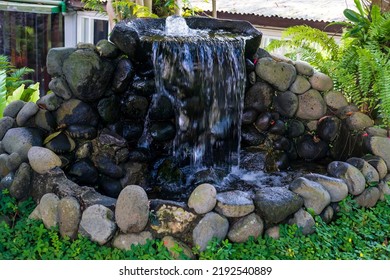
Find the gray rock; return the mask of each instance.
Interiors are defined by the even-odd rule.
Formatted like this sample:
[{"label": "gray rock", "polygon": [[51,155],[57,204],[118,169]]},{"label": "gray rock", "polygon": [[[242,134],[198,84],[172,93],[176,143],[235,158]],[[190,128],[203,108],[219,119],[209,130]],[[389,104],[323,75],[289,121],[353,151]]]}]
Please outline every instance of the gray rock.
[{"label": "gray rock", "polygon": [[302,94],[309,90],[311,87],[311,85],[307,79],[307,78],[304,77],[300,75],[297,75],[296,79],[290,87],[289,90],[294,93],[297,94]]},{"label": "gray rock", "polygon": [[70,100],[68,99],[72,98],[73,94],[68,85],[65,79],[61,77],[54,77],[50,82],[48,86],[50,90],[52,90],[55,95],[66,100]]},{"label": "gray rock", "polygon": [[7,167],[10,171],[14,171],[19,168],[20,164],[22,163],[22,159],[20,157],[18,153],[13,153],[8,156],[8,159],[6,163]]},{"label": "gray rock", "polygon": [[348,187],[345,182],[341,179],[330,177],[324,175],[311,173],[312,174],[310,174],[303,176],[309,180],[316,182],[320,184],[326,189],[330,196],[331,202],[338,202],[346,198],[348,194]]},{"label": "gray rock", "polygon": [[313,89],[320,91],[327,91],[332,89],[333,87],[333,82],[331,78],[327,75],[323,73],[319,72],[314,72],[314,73],[309,79],[309,81]]},{"label": "gray rock", "polygon": [[144,245],[146,244],[148,240],[152,240],[153,238],[151,233],[147,231],[144,231],[139,233],[135,233],[123,234],[121,233],[114,237],[112,243],[113,247],[114,247],[121,250],[131,250],[131,246],[134,245]]},{"label": "gray rock", "polygon": [[7,116],[0,119],[0,140],[2,140],[7,131],[13,127],[14,127],[15,123],[15,119],[11,117],[7,117]]},{"label": "gray rock", "polygon": [[354,157],[348,159],[347,162],[348,163],[356,167],[362,173],[366,180],[366,183],[371,184],[375,184],[379,183],[379,175],[376,169],[363,159],[361,158]]},{"label": "gray rock", "polygon": [[251,236],[256,239],[263,234],[264,227],[264,223],[260,217],[254,213],[239,219],[230,229],[227,236],[232,242],[238,243],[242,243],[247,241]]},{"label": "gray rock", "polygon": [[352,104],[350,105],[339,108],[336,112],[337,117],[338,117],[343,120],[344,119],[348,118],[353,112],[358,112],[359,110],[359,109],[356,105]]},{"label": "gray rock", "polygon": [[277,225],[275,226],[274,226],[270,228],[269,228],[265,231],[264,235],[274,239],[276,240],[280,238],[280,227],[281,226]]},{"label": "gray rock", "polygon": [[123,165],[124,175],[124,177],[120,180],[123,187],[127,186],[128,185],[138,185],[145,189],[146,191],[151,190],[150,187],[149,180],[150,182],[150,173],[148,170],[148,164],[146,163],[134,162],[129,161]]},{"label": "gray rock", "polygon": [[164,245],[168,250],[173,259],[180,259],[182,258],[180,254],[176,249],[177,247],[181,250],[181,254],[185,254],[183,255],[188,259],[195,259],[195,257],[190,247],[189,247],[185,244],[171,236],[165,236],[162,240]]},{"label": "gray rock", "polygon": [[298,73],[302,75],[308,76],[312,76],[314,73],[314,68],[308,63],[304,61],[296,61],[295,63],[295,67]]},{"label": "gray rock", "polygon": [[115,213],[116,222],[123,233],[134,233],[141,232],[145,227],[148,221],[149,215],[149,205],[148,198],[146,193],[140,186],[134,185],[129,185],[123,189],[119,195],[116,206]]},{"label": "gray rock", "polygon": [[329,108],[336,111],[343,107],[348,106],[348,102],[343,93],[342,93],[338,91],[327,91],[323,96],[325,102]]},{"label": "gray rock", "polygon": [[327,169],[328,173],[332,176],[343,180],[347,184],[348,188],[348,192],[353,195],[359,195],[364,191],[365,187],[366,181],[362,173],[355,167],[348,163],[343,162],[339,161],[334,161],[329,164]]},{"label": "gray rock", "polygon": [[318,120],[311,120],[313,121],[308,121],[305,125],[308,131],[312,132],[317,130],[318,126]]},{"label": "gray rock", "polygon": [[256,67],[256,73],[259,77],[268,82],[280,91],[286,91],[294,81],[296,77],[296,70],[294,66],[290,64],[283,62],[277,62],[271,58],[262,58],[257,62]]},{"label": "gray rock", "polygon": [[274,187],[270,188],[264,188],[257,191],[255,196],[254,201],[256,208],[256,212],[259,216],[263,218],[267,224],[276,224],[282,221],[292,214],[299,210],[303,205],[303,199],[298,195],[292,192],[285,188],[281,187]]},{"label": "gray rock", "polygon": [[315,120],[319,119],[325,115],[327,107],[325,102],[321,95],[317,90],[312,89],[298,96],[298,108],[296,113],[296,117],[306,120]]},{"label": "gray rock", "polygon": [[218,214],[213,212],[209,212],[201,219],[193,231],[193,242],[195,246],[199,246],[200,251],[204,251],[206,249],[208,242],[215,238],[222,240],[226,237],[228,231],[229,225],[228,220],[224,217]]},{"label": "gray rock", "polygon": [[5,176],[11,171],[7,165],[7,163],[9,159],[9,155],[5,154],[1,154],[0,157],[0,177],[4,177]]},{"label": "gray rock", "polygon": [[116,229],[116,225],[114,221],[114,215],[112,211],[105,206],[96,204],[89,207],[83,212],[81,220],[79,227],[79,233],[87,237],[92,241],[96,242],[101,245],[105,244],[114,236]]},{"label": "gray rock", "polygon": [[386,200],[385,199],[385,195],[389,196],[390,194],[390,187],[388,181],[389,183],[390,177],[389,180],[385,181],[381,181],[378,186],[379,192],[380,190],[380,195],[379,199],[382,201]]},{"label": "gray rock", "polygon": [[367,144],[369,149],[373,154],[382,158],[385,162],[387,166],[387,170],[390,171],[390,138],[389,138],[374,136],[375,137],[370,137],[368,142]]},{"label": "gray rock", "polygon": [[48,53],[46,62],[47,70],[48,74],[55,77],[58,76],[62,76],[63,72],[62,69],[63,63],[69,56],[71,54],[75,51],[76,51],[76,48],[61,47],[59,48],[51,48]]},{"label": "gray rock", "polygon": [[63,197],[58,203],[58,212],[59,230],[62,237],[68,237],[72,240],[76,238],[77,236],[79,224],[81,220],[81,208],[78,200],[73,197]]},{"label": "gray rock", "polygon": [[99,118],[98,115],[92,107],[86,103],[81,101],[77,99],[70,99],[62,104],[54,113],[58,126],[84,125],[93,126],[97,126]]},{"label": "gray rock", "polygon": [[374,121],[367,115],[363,113],[359,112],[355,112],[345,120],[350,130],[362,130],[368,127],[370,127],[374,125]]},{"label": "gray rock", "polygon": [[217,193],[215,188],[213,185],[209,184],[205,183],[207,184],[202,184],[196,187],[192,193],[191,194],[188,200],[188,206],[193,209],[198,214],[204,214],[211,211],[215,206],[217,201],[216,198]]},{"label": "gray rock", "polygon": [[118,63],[113,77],[112,85],[113,89],[115,92],[119,92],[121,93],[127,90],[133,78],[135,73],[133,64],[130,60],[126,58],[122,58]]},{"label": "gray rock", "polygon": [[9,189],[10,191],[10,195],[18,200],[21,200],[28,197],[30,193],[31,189],[31,176],[32,178],[31,171],[31,167],[26,163],[22,163],[18,169],[15,174],[15,176]]},{"label": "gray rock", "polygon": [[42,97],[37,101],[37,105],[41,108],[45,109],[49,111],[54,111],[58,109],[63,102],[63,99],[54,94],[46,94],[46,95]]},{"label": "gray rock", "polygon": [[41,218],[46,228],[49,229],[58,225],[58,206],[59,200],[58,196],[52,193],[48,193],[43,196],[40,201],[39,206],[39,210]]},{"label": "gray rock", "polygon": [[17,115],[16,120],[16,122],[18,126],[22,126],[26,124],[27,121],[37,113],[39,109],[36,103],[32,102],[27,102],[19,112]]},{"label": "gray rock", "polygon": [[276,95],[273,100],[274,100],[273,104],[276,111],[280,113],[283,116],[290,117],[290,118],[294,116],[298,108],[298,98],[294,93],[290,91],[285,91],[287,92],[281,92]]},{"label": "gray rock", "polygon": [[242,217],[247,215],[254,211],[255,207],[254,206],[253,201],[248,193],[242,191],[236,190],[234,191],[225,192],[217,194],[217,204],[215,210],[219,213],[227,217]]},{"label": "gray rock", "polygon": [[5,189],[9,189],[13,182],[15,175],[15,173],[13,172],[11,172],[9,173],[1,179],[0,184],[0,191]]},{"label": "gray rock", "polygon": [[21,100],[15,100],[8,104],[4,110],[3,115],[3,117],[7,117],[16,118],[16,117],[21,109],[23,108],[26,103],[27,102],[25,102]]},{"label": "gray rock", "polygon": [[387,130],[379,127],[373,126],[369,127],[368,126],[365,130],[369,136],[375,136],[384,137],[388,137],[388,133]]},{"label": "gray rock", "polygon": [[244,106],[244,108],[252,108],[256,110],[257,111],[264,111],[271,105],[273,96],[275,91],[268,83],[262,82],[257,82],[245,93]]},{"label": "gray rock", "polygon": [[303,234],[307,235],[311,234],[315,232],[315,221],[311,215],[306,211],[302,209],[301,209],[295,213],[292,219],[290,219],[289,223],[291,224],[295,224],[301,229]]},{"label": "gray rock", "polygon": [[34,220],[40,220],[40,221],[42,220],[42,216],[41,216],[39,208],[40,208],[39,204],[38,204],[31,213],[28,218]]},{"label": "gray rock", "polygon": [[11,154],[15,152],[18,153],[23,162],[27,160],[27,154],[29,150],[32,146],[42,146],[42,138],[40,134],[37,130],[28,128],[13,128],[8,130],[4,137],[2,141],[3,148],[7,153]]},{"label": "gray rock", "polygon": [[55,129],[57,125],[54,117],[51,112],[47,111],[48,110],[39,109],[39,110],[35,116],[35,117],[34,121],[37,127],[42,129],[48,132],[53,132]]},{"label": "gray rock", "polygon": [[105,39],[101,40],[96,44],[96,49],[101,57],[111,58],[115,58],[120,54],[120,50],[114,44],[109,41]]},{"label": "gray rock", "polygon": [[371,187],[366,189],[358,196],[353,199],[362,207],[370,208],[375,206],[381,195],[381,194],[379,189],[375,187]]},{"label": "gray rock", "polygon": [[320,215],[321,219],[326,223],[328,224],[333,220],[334,214],[334,210],[332,206],[327,206],[324,210]]},{"label": "gray rock", "polygon": [[29,162],[31,166],[32,169],[36,172],[40,174],[43,174],[52,169],[56,167],[61,167],[62,163],[61,159],[53,152],[47,148],[39,147],[34,146],[29,150],[28,155]]},{"label": "gray rock", "polygon": [[304,201],[304,206],[308,209],[312,209],[318,216],[325,208],[325,207],[329,205],[331,201],[330,196],[327,190],[320,184],[316,182],[307,179],[303,177],[301,177],[294,180],[290,185],[290,190],[298,194],[302,197]]}]

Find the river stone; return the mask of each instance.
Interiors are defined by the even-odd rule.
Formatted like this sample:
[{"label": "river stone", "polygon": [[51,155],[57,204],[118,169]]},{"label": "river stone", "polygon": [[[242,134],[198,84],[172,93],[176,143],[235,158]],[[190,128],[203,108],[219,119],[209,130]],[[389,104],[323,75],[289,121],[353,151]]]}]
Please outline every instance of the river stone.
[{"label": "river stone", "polygon": [[370,127],[374,125],[374,121],[367,115],[363,113],[359,112],[355,112],[345,120],[350,130],[362,130],[368,127]]},{"label": "river stone", "polygon": [[308,80],[304,77],[300,75],[297,75],[296,79],[290,87],[289,90],[294,93],[297,94],[302,94],[307,91],[311,88],[311,86]]},{"label": "river stone", "polygon": [[311,181],[303,177],[301,177],[294,180],[290,185],[290,190],[296,193],[302,197],[304,201],[304,205],[307,209],[311,209],[318,215],[330,204],[331,200],[330,196],[328,192],[321,184],[314,181]]},{"label": "river stone", "polygon": [[106,58],[115,58],[119,56],[120,52],[120,50],[112,43],[109,40],[103,39],[96,44],[96,49],[100,56]]},{"label": "river stone", "polygon": [[339,132],[341,125],[340,119],[334,116],[328,116],[319,120],[317,127],[317,133],[320,138],[328,143],[334,141],[339,134]]},{"label": "river stone", "polygon": [[359,206],[369,208],[374,207],[379,199],[381,194],[379,189],[375,187],[371,187],[366,189],[358,196],[353,199],[358,203]]},{"label": "river stone", "polygon": [[378,173],[379,177],[379,179],[384,179],[387,174],[387,166],[385,162],[381,157],[372,155],[367,155],[363,156],[363,158],[366,162],[375,168]]},{"label": "river stone", "polygon": [[308,63],[304,61],[295,61],[295,67],[298,73],[305,76],[312,76],[314,73],[314,68]]},{"label": "river stone", "polygon": [[9,155],[5,153],[0,155],[0,177],[4,177],[5,176],[11,171],[7,165],[7,163],[9,159]]},{"label": "river stone", "polygon": [[293,138],[298,137],[304,134],[305,130],[305,126],[304,125],[301,121],[295,119],[291,119],[287,121],[287,134],[289,138]]},{"label": "river stone", "polygon": [[0,119],[0,141],[1,141],[8,130],[12,128],[15,124],[15,119],[11,117],[6,116]]},{"label": "river stone", "polygon": [[316,182],[320,184],[326,189],[330,196],[330,202],[337,202],[341,201],[347,197],[348,193],[348,187],[345,182],[341,179],[334,178],[319,174],[311,173],[304,176],[308,180]]},{"label": "river stone", "polygon": [[298,108],[296,113],[296,117],[306,120],[315,120],[319,119],[325,115],[327,107],[325,102],[320,93],[316,89],[312,89],[298,96]]},{"label": "river stone", "polygon": [[113,96],[101,99],[98,104],[97,108],[100,116],[103,120],[104,122],[109,123],[113,123],[117,121],[120,117],[121,116],[117,113],[120,111],[120,102],[117,97],[114,94]]},{"label": "river stone", "polygon": [[38,112],[39,108],[36,103],[32,102],[27,102],[19,112],[16,117],[16,122],[18,126],[22,126],[26,124],[28,120],[32,117]]},{"label": "river stone", "polygon": [[273,105],[276,111],[282,115],[283,116],[288,117],[290,118],[294,116],[298,108],[298,98],[293,92],[289,91],[284,91],[286,92],[280,92],[274,97],[273,101]]},{"label": "river stone", "polygon": [[215,210],[226,217],[242,217],[247,215],[254,211],[255,207],[254,206],[253,201],[248,193],[242,191],[236,190],[232,191],[220,193],[216,195],[217,203]]},{"label": "river stone", "polygon": [[23,108],[26,103],[25,101],[19,100],[15,100],[10,103],[4,108],[3,117],[7,117],[16,118],[16,117],[21,109]]},{"label": "river stone", "polygon": [[305,212],[302,208],[294,214],[293,218],[289,220],[289,224],[296,224],[302,231],[303,235],[307,235],[311,234],[315,232],[315,221],[313,217],[306,211]]},{"label": "river stone", "polygon": [[172,122],[168,121],[164,121],[162,122],[156,122],[151,125],[149,130],[151,135],[153,139],[160,142],[172,140],[174,137],[175,139],[176,132],[176,128],[174,124]]},{"label": "river stone", "polygon": [[11,171],[14,171],[19,168],[20,164],[22,163],[22,159],[20,157],[18,153],[13,153],[9,155],[6,164],[7,168]]},{"label": "river stone", "polygon": [[246,109],[250,108],[254,109],[259,112],[262,112],[268,109],[272,102],[272,98],[274,94],[275,90],[268,83],[262,82],[257,82],[245,93],[244,106]]},{"label": "river stone", "polygon": [[147,163],[137,162],[133,162],[129,161],[124,164],[123,167],[124,172],[124,176],[120,181],[123,187],[127,186],[128,185],[138,185],[140,186],[147,191],[151,191],[150,183],[150,178],[151,178]]},{"label": "river stone", "polygon": [[83,184],[92,184],[96,182],[98,178],[98,174],[99,175],[97,170],[93,164],[89,159],[84,159],[86,160],[81,160],[76,162],[72,164],[68,172],[68,175],[76,182]]},{"label": "river stone", "polygon": [[280,227],[281,226],[277,225],[275,226],[274,226],[270,228],[269,228],[265,231],[264,235],[270,237],[268,238],[272,238],[276,240],[280,238]]},{"label": "river stone", "polygon": [[329,224],[333,219],[335,212],[332,206],[330,205],[326,207],[320,215],[321,219],[327,224]]},{"label": "river stone", "polygon": [[323,73],[319,72],[314,72],[314,73],[309,79],[309,81],[313,89],[320,91],[327,91],[332,89],[333,87],[333,82],[331,78],[327,75]]},{"label": "river stone", "polygon": [[98,116],[94,110],[88,104],[77,99],[71,99],[61,104],[61,106],[56,110],[54,114],[58,125],[60,126],[81,125],[85,125],[96,126],[98,123]]},{"label": "river stone", "polygon": [[257,119],[258,113],[255,109],[250,108],[248,109],[244,109],[242,116],[242,124],[247,125],[249,125],[253,123]]},{"label": "river stone", "polygon": [[127,90],[134,77],[135,71],[134,72],[134,67],[132,63],[129,59],[125,58],[122,58],[118,63],[114,74],[112,83],[112,87],[115,92],[117,92],[121,93]]},{"label": "river stone", "polygon": [[100,154],[98,155],[97,155],[94,161],[96,168],[103,174],[113,178],[119,179],[123,177],[124,173],[121,167],[115,164],[115,162],[105,154]]},{"label": "river stone", "polygon": [[348,163],[339,161],[332,161],[328,166],[327,170],[330,175],[334,177],[342,179],[347,184],[348,188],[348,192],[353,195],[359,195],[364,191],[365,187],[366,181],[362,173],[355,167]]},{"label": "river stone", "polygon": [[114,198],[118,198],[119,195],[123,188],[121,183],[119,180],[110,178],[110,177],[100,174],[98,182],[100,191],[105,195]]},{"label": "river stone", "polygon": [[343,93],[338,91],[327,91],[323,96],[325,102],[329,108],[336,111],[343,107],[348,106],[348,102]]},{"label": "river stone", "polygon": [[53,111],[57,110],[62,103],[63,103],[63,99],[54,94],[46,94],[46,95],[42,97],[38,100],[36,104],[40,107],[38,108],[44,109],[49,111]]},{"label": "river stone", "polygon": [[389,138],[374,136],[375,137],[370,137],[368,142],[367,144],[369,149],[373,154],[382,158],[385,162],[387,166],[387,170],[390,171],[390,138]]},{"label": "river stone", "polygon": [[347,162],[348,163],[356,167],[362,173],[366,180],[366,183],[371,184],[369,183],[373,183],[375,184],[379,183],[379,175],[375,168],[369,164],[365,160],[361,158],[354,157],[348,159]]},{"label": "river stone", "polygon": [[56,129],[56,125],[57,127],[56,121],[52,113],[48,111],[43,109],[39,109],[39,110],[35,116],[35,117],[34,121],[37,127],[44,130],[48,132],[52,132]]},{"label": "river stone", "polygon": [[205,183],[207,184],[202,184],[196,187],[192,193],[191,194],[188,200],[188,206],[193,209],[198,214],[204,214],[211,211],[215,206],[217,201],[216,198],[217,193],[215,188],[213,185],[209,184]]},{"label": "river stone", "polygon": [[70,89],[65,79],[61,77],[54,77],[50,82],[48,86],[50,90],[52,90],[55,95],[65,100],[70,100],[68,99],[72,98],[73,94]]},{"label": "river stone", "polygon": [[199,246],[199,251],[204,251],[207,246],[209,241],[210,241],[214,238],[221,240],[225,239],[228,231],[229,226],[229,222],[225,217],[213,212],[209,212],[201,219],[193,231],[193,242],[195,246]]},{"label": "river stone", "polygon": [[15,173],[13,172],[11,172],[9,173],[1,179],[0,184],[0,191],[4,190],[5,189],[9,189],[13,182],[15,175]]},{"label": "river stone", "polygon": [[290,191],[286,188],[282,187],[274,187],[270,188],[264,188],[257,191],[255,195],[254,201],[256,208],[256,213],[261,217],[265,219],[266,224],[276,224],[282,221],[292,214],[299,210],[303,205],[303,199],[298,195]]},{"label": "river stone", "polygon": [[116,225],[114,221],[114,215],[112,211],[103,205],[96,204],[89,207],[83,212],[81,220],[79,227],[79,233],[88,238],[92,241],[96,242],[101,245],[105,244],[114,236],[116,229]]},{"label": "river stone", "polygon": [[28,155],[29,162],[31,166],[32,169],[36,172],[40,174],[43,174],[52,169],[56,167],[61,167],[62,163],[61,159],[53,152],[47,148],[39,147],[34,146],[29,150]]},{"label": "river stone", "polygon": [[384,137],[388,137],[388,133],[386,129],[374,126],[370,127],[367,127],[365,130],[369,136],[375,136]]},{"label": "river stone", "polygon": [[247,241],[250,237],[254,237],[256,239],[263,234],[264,227],[264,223],[260,217],[254,213],[239,219],[230,229],[227,236],[232,242],[238,243],[242,243]]},{"label": "river stone", "polygon": [[142,231],[144,232],[136,233],[131,233],[125,234],[121,233],[114,237],[112,243],[113,247],[114,247],[121,250],[131,250],[132,245],[144,245],[146,244],[148,240],[152,240],[153,238],[151,233],[147,231]]},{"label": "river stone", "polygon": [[71,91],[76,97],[83,101],[95,101],[104,95],[113,73],[114,68],[110,61],[100,59],[96,52],[86,49],[79,49],[71,54],[64,62],[62,70]]},{"label": "river stone", "polygon": [[262,144],[266,138],[265,134],[262,133],[252,125],[247,125],[249,126],[244,126],[242,127],[241,140],[242,138],[241,143],[243,147],[258,146]]},{"label": "river stone", "polygon": [[22,200],[30,195],[31,187],[31,180],[32,174],[30,165],[26,163],[22,163],[16,172],[12,183],[9,189],[10,193],[11,196],[18,200]]},{"label": "river stone", "polygon": [[160,120],[169,120],[175,117],[175,113],[173,108],[172,103],[168,97],[163,95],[158,97],[156,101],[152,103],[152,105],[149,110],[149,119],[152,120],[156,121]]},{"label": "river stone", "polygon": [[58,225],[58,206],[59,200],[58,196],[52,193],[48,193],[43,196],[40,201],[39,206],[39,211],[43,222],[46,228],[49,229]]},{"label": "river stone", "polygon": [[122,108],[123,113],[130,119],[135,120],[144,120],[145,117],[147,113],[149,107],[149,103],[147,99],[145,97],[136,95],[129,95],[125,100],[123,105]]},{"label": "river stone", "polygon": [[256,65],[256,73],[259,77],[268,82],[279,90],[283,92],[287,90],[294,81],[296,77],[296,70],[294,66],[290,64],[283,62],[277,62],[271,58],[265,58],[259,59]]},{"label": "river stone", "polygon": [[[195,259],[195,257],[190,247],[187,246],[187,245],[171,236],[165,236],[162,240],[163,243],[165,247],[166,247],[170,254],[173,259],[181,259],[183,258],[183,254],[185,259]],[[177,249],[175,248],[179,248],[180,252],[179,253]]]},{"label": "river stone", "polygon": [[115,215],[116,222],[123,233],[134,233],[141,232],[145,227],[148,221],[149,215],[149,204],[147,195],[145,191],[140,186],[134,185],[129,185],[123,189],[119,195],[116,206]]},{"label": "river stone", "polygon": [[327,156],[328,151],[329,147],[327,143],[319,138],[315,138],[311,135],[307,134],[300,139],[299,140],[296,145],[297,154],[302,158],[306,160],[314,160],[321,159]]},{"label": "river stone", "polygon": [[63,238],[68,237],[73,240],[77,237],[78,229],[81,218],[81,210],[80,205],[77,199],[73,197],[63,197],[58,203],[58,213],[59,229],[60,233]]},{"label": "river stone", "polygon": [[[390,187],[388,183],[390,180],[390,178],[387,179],[389,180],[382,181],[379,183],[378,188],[380,192],[380,200],[383,201],[385,200],[385,195],[388,196],[390,196]],[[1,190],[1,185],[0,188]]]},{"label": "river stone", "polygon": [[62,47],[58,47],[60,48],[53,48],[49,49],[47,56],[46,65],[48,74],[55,77],[64,75],[63,74],[62,67],[65,60],[75,51],[76,51],[76,48]]}]

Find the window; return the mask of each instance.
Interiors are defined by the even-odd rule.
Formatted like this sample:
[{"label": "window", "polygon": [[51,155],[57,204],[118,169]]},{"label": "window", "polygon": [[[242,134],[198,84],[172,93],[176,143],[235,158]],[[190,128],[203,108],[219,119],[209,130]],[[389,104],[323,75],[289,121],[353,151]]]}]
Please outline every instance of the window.
[{"label": "window", "polygon": [[108,18],[95,12],[78,12],[77,17],[77,42],[91,43],[95,44],[102,39],[107,39],[108,37],[109,27]]}]

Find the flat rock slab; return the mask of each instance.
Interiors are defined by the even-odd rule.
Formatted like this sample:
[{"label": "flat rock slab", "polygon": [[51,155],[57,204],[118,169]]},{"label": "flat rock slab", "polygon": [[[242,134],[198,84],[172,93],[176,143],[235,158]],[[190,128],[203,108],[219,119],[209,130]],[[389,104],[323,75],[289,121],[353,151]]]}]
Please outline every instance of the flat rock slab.
[{"label": "flat rock slab", "polygon": [[245,216],[254,211],[255,207],[253,201],[248,193],[241,191],[235,190],[237,191],[226,192],[217,194],[217,205],[215,209],[217,212],[227,217],[241,217]]}]

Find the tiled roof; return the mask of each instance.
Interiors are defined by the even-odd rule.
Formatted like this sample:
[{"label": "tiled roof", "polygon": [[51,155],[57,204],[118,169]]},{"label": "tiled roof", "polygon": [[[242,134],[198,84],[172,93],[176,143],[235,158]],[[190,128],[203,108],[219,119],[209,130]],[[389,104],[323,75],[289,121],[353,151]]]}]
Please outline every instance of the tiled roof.
[{"label": "tiled roof", "polygon": [[[272,0],[217,0],[217,11],[239,14],[251,14],[268,17],[276,16],[281,18],[296,19],[330,22],[337,21],[344,21],[343,11],[347,8],[354,9],[354,0]],[[209,12],[212,8],[211,0],[207,3],[203,0],[191,0],[191,4],[204,10]]]}]

